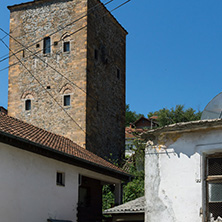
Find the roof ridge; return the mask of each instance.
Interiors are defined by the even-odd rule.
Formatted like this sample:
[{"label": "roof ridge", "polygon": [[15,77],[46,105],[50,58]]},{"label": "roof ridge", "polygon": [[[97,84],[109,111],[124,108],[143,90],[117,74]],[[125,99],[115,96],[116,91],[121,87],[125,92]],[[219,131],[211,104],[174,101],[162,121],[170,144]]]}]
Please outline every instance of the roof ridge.
[{"label": "roof ridge", "polygon": [[87,150],[82,147],[70,139],[60,135],[51,132],[18,119],[10,116],[0,112],[0,132],[4,134],[11,135],[24,140],[29,141],[39,146],[39,145],[43,148],[49,148],[60,152],[64,155],[67,154],[76,158],[78,158],[82,161],[101,167],[110,171],[118,172],[123,175],[128,175],[128,173],[106,160]]}]

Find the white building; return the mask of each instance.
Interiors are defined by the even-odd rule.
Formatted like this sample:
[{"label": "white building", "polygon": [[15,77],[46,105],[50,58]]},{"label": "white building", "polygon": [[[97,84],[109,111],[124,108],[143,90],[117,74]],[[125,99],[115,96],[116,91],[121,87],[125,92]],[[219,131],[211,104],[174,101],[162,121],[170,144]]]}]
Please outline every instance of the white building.
[{"label": "white building", "polygon": [[120,195],[121,181],[129,179],[129,175],[124,172],[120,169],[92,153],[80,147],[70,140],[66,138],[46,131],[8,116],[0,112],[0,213],[1,217],[0,221],[5,222],[19,221],[24,222],[50,222],[57,221],[76,222],[101,221],[102,213],[102,185],[108,183],[115,184],[116,190],[116,203],[120,203],[121,200]]},{"label": "white building", "polygon": [[206,120],[183,123],[176,124],[150,131],[143,134],[143,138],[148,141],[146,150],[145,161],[145,195],[146,199],[145,222],[203,222],[221,221],[222,213],[222,120],[217,119],[215,120]]}]

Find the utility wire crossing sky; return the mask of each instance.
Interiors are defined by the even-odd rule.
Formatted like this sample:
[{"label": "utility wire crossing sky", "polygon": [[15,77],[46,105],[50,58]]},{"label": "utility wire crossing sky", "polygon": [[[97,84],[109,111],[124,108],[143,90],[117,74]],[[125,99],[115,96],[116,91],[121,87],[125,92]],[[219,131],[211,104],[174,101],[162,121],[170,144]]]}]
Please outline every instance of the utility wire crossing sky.
[{"label": "utility wire crossing sky", "polygon": [[[184,104],[186,108],[193,107],[191,108],[203,110],[209,101],[221,91],[222,73],[222,65],[221,61],[222,53],[222,16],[221,12],[222,8],[222,0],[216,0],[212,1],[204,0],[183,0],[179,1],[173,0],[166,1],[162,0],[149,1],[145,0],[133,0],[127,4],[112,13],[129,33],[127,41],[126,103],[130,104],[130,108],[136,112],[146,114],[151,111],[155,111],[164,107],[170,108],[178,104]],[[9,11],[6,6],[29,1],[14,0],[0,1],[0,7],[1,11],[0,16],[0,27],[7,32],[9,32]],[[7,107],[7,86],[8,70],[0,71],[0,106]],[[0,42],[0,60],[10,51]],[[125,2],[120,0],[115,0],[110,4],[106,6],[109,10]],[[0,70],[8,66],[8,60],[0,63]],[[5,34],[1,32],[0,38],[4,38]],[[4,40],[8,46],[8,36]]]}]

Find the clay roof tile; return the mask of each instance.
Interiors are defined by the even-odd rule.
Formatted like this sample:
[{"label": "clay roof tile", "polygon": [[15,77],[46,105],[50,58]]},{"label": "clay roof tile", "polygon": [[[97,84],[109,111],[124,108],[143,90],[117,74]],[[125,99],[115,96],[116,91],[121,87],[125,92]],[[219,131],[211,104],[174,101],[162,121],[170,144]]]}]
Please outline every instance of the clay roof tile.
[{"label": "clay roof tile", "polygon": [[117,171],[117,172],[127,174],[127,173],[116,166],[98,156],[83,148],[78,145],[69,139],[59,135],[49,132],[45,130],[24,122],[15,118],[9,116],[3,113],[0,113],[0,132],[6,133],[15,136],[35,143],[61,152],[81,159],[106,168]]}]

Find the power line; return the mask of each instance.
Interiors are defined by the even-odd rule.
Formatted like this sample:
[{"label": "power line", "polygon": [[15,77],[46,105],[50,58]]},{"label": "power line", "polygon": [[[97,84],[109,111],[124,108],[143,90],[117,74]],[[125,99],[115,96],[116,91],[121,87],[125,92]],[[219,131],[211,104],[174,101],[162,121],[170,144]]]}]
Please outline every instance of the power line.
[{"label": "power line", "polygon": [[[86,94],[87,94],[87,92],[76,84],[74,83],[65,76],[51,65],[45,61],[40,56],[36,55],[36,57],[42,61],[44,63],[50,67],[50,68],[63,77],[70,83],[82,91]],[[28,49],[30,48],[26,48],[25,45],[24,45],[8,33],[6,32],[1,28],[0,29],[0,30],[6,34],[8,34],[10,37],[11,38],[18,43],[28,50],[29,52],[34,53],[30,50]],[[83,27],[76,31],[81,31],[84,27],[85,29],[85,26]],[[15,56],[15,53],[13,53],[13,56]]]},{"label": "power line", "polygon": [[[50,65],[40,57],[37,55],[36,54],[39,52],[36,53],[35,51],[35,53],[31,55],[31,56],[35,55],[36,55],[37,58],[39,58],[42,62],[46,64],[52,69],[67,80],[70,83],[82,91],[86,94],[87,94],[87,92],[76,84],[74,83],[65,76],[60,72],[52,66]],[[23,46],[23,48],[28,50],[29,52],[33,53],[33,51],[29,50],[29,46],[27,47],[15,38],[10,34],[5,31],[1,28],[0,29],[0,30],[6,34],[7,35],[11,37],[11,38],[22,46]],[[109,12],[109,11],[103,14],[104,15],[98,18],[98,19],[105,16],[111,12],[116,10],[126,4],[132,0],[128,0],[126,1],[120,5],[116,7]],[[68,35],[71,36],[82,30],[88,26],[86,25],[75,31]],[[107,4],[112,2],[114,0],[110,0],[110,1],[105,4]],[[89,96],[92,98],[97,101],[98,100],[93,97]],[[61,39],[57,42],[63,41],[63,39]],[[4,70],[7,68],[2,69]],[[98,5],[99,4],[95,5],[98,6]],[[79,18],[80,19],[84,17]],[[41,51],[43,50],[38,50]],[[92,7],[91,9],[93,9]],[[14,54],[16,54],[15,52]],[[1,69],[0,71],[2,71]]]},{"label": "power line", "polygon": [[[30,56],[34,55],[38,58],[44,63],[47,65],[57,73],[63,77],[70,83],[82,91],[87,95],[94,99],[96,102],[98,107],[98,100],[92,96],[88,94],[87,93],[87,92],[76,84],[74,83],[65,76],[60,72],[48,63],[43,60],[42,58],[35,54],[37,54],[35,51],[35,53]],[[30,52],[32,53],[34,52],[30,50],[29,47],[27,47],[24,45],[1,28],[0,29],[1,31],[8,35],[15,41],[21,45]],[[116,10],[126,4],[132,0],[128,0],[126,1],[120,5],[111,10],[111,12]],[[84,28],[88,26],[86,25],[75,31],[68,35],[71,36],[84,29]],[[110,13],[109,11],[105,13],[100,17],[98,19],[105,16],[109,14]],[[104,104],[103,106],[109,111],[110,111]],[[16,53],[14,53],[10,56],[16,55]],[[110,2],[114,0],[109,1]],[[62,41],[62,40],[63,39],[59,40]],[[2,41],[1,38],[0,40]],[[40,51],[42,51],[41,49]],[[47,90],[46,92],[48,92]]]},{"label": "power line", "polygon": [[13,56],[15,56],[17,59],[21,64],[28,72],[38,83],[44,90],[56,103],[70,118],[80,129],[81,130],[85,133],[86,133],[84,129],[78,124],[66,110],[59,104],[50,92],[45,89],[45,88],[37,78],[32,73],[22,62],[17,56],[7,45],[1,38],[0,40],[5,46],[6,48],[7,46],[8,50],[12,52]]},{"label": "power line", "polygon": [[[32,82],[35,79],[37,82],[55,102],[66,114],[78,127],[81,131],[83,131],[86,136],[87,134],[87,133],[75,120],[57,101],[53,96],[51,93],[49,93],[41,83],[23,63],[15,54],[19,52],[14,53],[6,44],[2,39],[0,39],[2,42],[8,49],[13,54],[10,56],[15,56],[16,58],[21,64],[28,72],[33,78]],[[119,8],[127,3],[131,1],[132,0],[129,0],[124,3],[120,5],[112,10],[113,11]],[[70,36],[75,34],[77,32],[87,27],[87,25],[70,34]],[[91,142],[88,140],[87,139],[87,143],[89,147],[91,146]],[[7,33],[2,29],[1,29],[3,32],[11,37],[12,37],[11,35]],[[53,69],[57,72],[59,73],[54,67],[50,67]],[[103,17],[107,14],[109,14],[109,12],[108,12],[101,17]],[[82,90],[82,89],[75,84],[78,88]],[[69,79],[65,77],[68,81],[70,81]],[[48,64],[48,65],[50,64],[46,63],[44,64]],[[25,47],[24,44],[23,47]],[[62,76],[64,77],[63,74]]]},{"label": "power line", "polygon": [[[110,11],[110,12],[104,13],[105,14],[97,19],[101,19],[100,18],[105,16],[111,12],[113,12],[114,11],[131,1],[132,0],[128,0],[126,1],[120,5]],[[18,64],[18,62],[1,69],[0,72],[1,72],[17,64]],[[42,49],[40,50],[36,51],[33,53],[32,51],[30,52],[34,54],[32,54],[26,58],[30,58],[32,56],[37,54],[42,51]],[[83,27],[78,30],[77,30],[69,35],[70,36],[80,31],[86,27],[87,27],[87,25]],[[24,46],[25,47],[21,49],[23,50],[20,50],[14,53],[16,54],[24,50],[25,49],[27,49],[32,46],[28,46],[26,47]],[[0,60],[0,62],[2,62],[7,59],[11,57],[13,55],[10,55],[10,56],[2,60]],[[6,33],[6,36],[10,36],[10,34],[9,34],[4,31],[0,28],[4,33]],[[111,3],[113,0],[110,1],[105,4],[105,5]],[[63,41],[63,39],[60,39],[60,40],[56,42],[59,43],[61,41]],[[19,44],[23,46],[21,43],[19,43]],[[49,45],[52,46],[53,46],[53,44]],[[43,41],[41,40],[37,42]],[[14,39],[16,40],[15,37]],[[38,42],[34,43],[35,44]]]},{"label": "power line", "polygon": [[[56,29],[58,30],[53,32],[49,35],[46,36],[50,37],[60,31],[71,25],[72,25],[77,22],[79,21],[88,15],[89,15],[89,11],[91,14],[91,10],[92,11],[103,3],[99,2],[99,3],[95,5],[87,11],[87,13],[80,17],[70,23],[69,23],[63,27],[61,27],[58,29]],[[26,49],[31,47],[35,45],[37,43],[41,42],[44,38],[41,39],[33,43],[33,42],[32,40],[32,44],[26,47]],[[114,1],[115,0],[110,0],[103,5],[107,5]],[[7,59],[11,57],[10,55],[5,58],[1,60],[0,61],[1,62],[2,62]],[[22,51],[23,50],[25,49],[23,48],[21,49],[20,49],[16,52],[14,53],[16,54]],[[17,36],[20,37],[22,36]],[[5,36],[4,37],[5,39]]]}]

